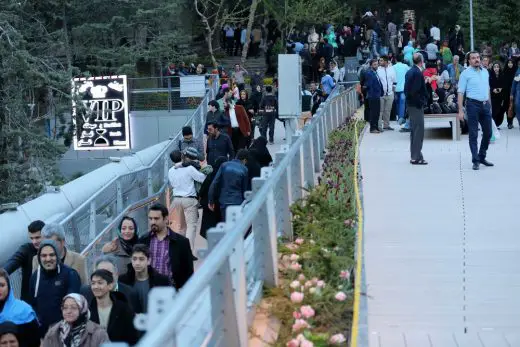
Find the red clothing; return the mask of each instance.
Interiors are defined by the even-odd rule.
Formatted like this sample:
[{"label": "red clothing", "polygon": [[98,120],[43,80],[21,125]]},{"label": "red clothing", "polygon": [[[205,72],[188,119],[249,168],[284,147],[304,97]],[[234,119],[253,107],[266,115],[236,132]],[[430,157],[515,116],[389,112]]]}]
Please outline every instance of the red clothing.
[{"label": "red clothing", "polygon": [[[430,77],[437,76],[438,74],[437,68],[433,67],[432,68],[428,68],[423,71],[423,76],[426,77]],[[432,90],[434,93],[437,89],[437,81],[435,80],[431,80],[430,84],[431,84]]]}]

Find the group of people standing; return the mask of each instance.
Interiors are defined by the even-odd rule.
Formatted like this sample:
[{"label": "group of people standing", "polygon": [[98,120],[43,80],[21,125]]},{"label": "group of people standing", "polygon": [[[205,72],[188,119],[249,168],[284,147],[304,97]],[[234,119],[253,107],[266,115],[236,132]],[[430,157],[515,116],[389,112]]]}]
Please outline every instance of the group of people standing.
[{"label": "group of people standing", "polygon": [[[123,217],[119,225],[117,238],[103,246],[104,255],[96,260],[93,271],[87,275],[85,258],[66,247],[65,232],[61,225],[36,221],[28,226],[29,242],[21,246],[0,272],[0,346],[43,347],[97,347],[106,342],[123,342],[133,346],[143,334],[135,329],[133,321],[136,314],[147,312],[148,294],[151,288],[159,286],[173,287],[178,290],[186,283],[193,273],[193,257],[188,239],[168,228],[168,208],[156,203],[148,210],[149,231],[139,235],[136,220],[128,216]],[[15,298],[8,275],[20,268],[22,272],[21,300]]]}]

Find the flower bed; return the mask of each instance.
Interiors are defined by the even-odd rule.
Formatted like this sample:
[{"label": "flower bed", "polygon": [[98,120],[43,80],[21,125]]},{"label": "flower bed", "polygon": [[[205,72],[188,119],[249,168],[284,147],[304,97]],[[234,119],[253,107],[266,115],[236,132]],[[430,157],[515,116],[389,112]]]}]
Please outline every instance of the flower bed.
[{"label": "flower bed", "polygon": [[291,207],[293,216],[294,242],[279,242],[279,265],[280,287],[269,289],[265,296],[270,306],[270,313],[279,319],[281,324],[277,346],[303,347],[346,346],[352,323],[353,309],[353,297],[354,253],[356,237],[355,227],[356,211],[354,180],[354,166],[357,140],[362,126],[355,126],[355,120],[349,120],[346,124],[331,134],[329,140],[328,152],[324,162],[322,175],[318,185],[309,191],[305,198]]}]

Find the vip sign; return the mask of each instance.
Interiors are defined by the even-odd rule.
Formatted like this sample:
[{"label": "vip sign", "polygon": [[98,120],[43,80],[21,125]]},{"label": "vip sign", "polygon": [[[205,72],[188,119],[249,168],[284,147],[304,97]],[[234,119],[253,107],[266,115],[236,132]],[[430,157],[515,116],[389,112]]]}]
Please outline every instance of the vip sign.
[{"label": "vip sign", "polygon": [[127,78],[124,74],[120,76],[110,76],[83,78],[75,78],[72,82],[72,117],[74,129],[74,150],[81,150],[130,149],[130,136],[127,89]]}]

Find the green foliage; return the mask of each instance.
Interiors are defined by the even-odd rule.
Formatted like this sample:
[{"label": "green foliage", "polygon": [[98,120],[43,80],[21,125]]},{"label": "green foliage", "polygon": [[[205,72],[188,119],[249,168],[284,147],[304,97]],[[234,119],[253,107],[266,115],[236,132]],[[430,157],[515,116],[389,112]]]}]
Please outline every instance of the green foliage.
[{"label": "green foliage", "polygon": [[[270,312],[280,320],[281,326],[276,346],[285,346],[288,341],[301,333],[316,346],[330,346],[330,336],[340,333],[347,336],[351,328],[353,296],[353,283],[350,279],[355,265],[354,252],[356,236],[355,229],[355,217],[353,164],[355,155],[355,139],[360,135],[355,130],[355,120],[351,120],[341,128],[331,134],[326,158],[324,162],[321,182],[307,193],[306,197],[291,207],[294,234],[297,238],[294,242],[280,241],[279,248],[280,259],[279,264],[281,286],[268,290],[265,295],[270,306]],[[299,331],[293,331],[294,315],[302,305],[310,305],[315,311],[315,316],[306,320],[312,327]],[[289,298],[294,291],[305,293],[302,303],[293,303]],[[346,301],[338,301],[335,297],[341,291],[347,295]],[[294,264],[301,265],[301,270],[294,269]],[[320,287],[318,280],[324,281],[324,286]],[[342,272],[349,275],[340,276]],[[296,283],[296,287],[291,286]]]}]

